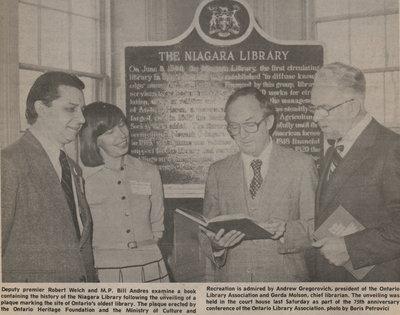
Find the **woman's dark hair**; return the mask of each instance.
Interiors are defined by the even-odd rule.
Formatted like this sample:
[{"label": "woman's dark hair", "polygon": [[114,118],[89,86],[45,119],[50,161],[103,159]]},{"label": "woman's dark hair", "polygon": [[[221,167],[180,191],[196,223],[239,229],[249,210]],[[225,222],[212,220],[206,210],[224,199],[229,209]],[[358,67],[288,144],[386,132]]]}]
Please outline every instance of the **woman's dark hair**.
[{"label": "woman's dark hair", "polygon": [[94,102],[84,107],[83,114],[85,118],[85,122],[80,132],[80,156],[82,161],[85,166],[95,167],[104,164],[104,162],[97,144],[97,138],[107,131],[115,127],[121,120],[125,121],[126,118],[121,109],[114,105],[101,102]]}]

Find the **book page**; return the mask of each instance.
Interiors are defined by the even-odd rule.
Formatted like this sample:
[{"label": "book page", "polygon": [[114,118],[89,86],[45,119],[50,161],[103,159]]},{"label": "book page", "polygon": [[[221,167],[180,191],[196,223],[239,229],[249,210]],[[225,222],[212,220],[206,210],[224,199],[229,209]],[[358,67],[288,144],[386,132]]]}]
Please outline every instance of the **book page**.
[{"label": "book page", "polygon": [[229,220],[242,219],[246,218],[252,220],[249,216],[244,214],[239,213],[237,214],[221,215],[208,220],[208,222],[214,222],[225,221]]}]

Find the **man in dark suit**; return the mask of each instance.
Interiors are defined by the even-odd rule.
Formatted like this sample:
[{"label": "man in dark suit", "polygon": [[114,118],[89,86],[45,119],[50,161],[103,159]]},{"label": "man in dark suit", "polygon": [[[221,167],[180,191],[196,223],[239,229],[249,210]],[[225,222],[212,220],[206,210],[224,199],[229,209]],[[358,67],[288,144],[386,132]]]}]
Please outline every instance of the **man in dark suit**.
[{"label": "man in dark suit", "polygon": [[354,269],[376,265],[360,280],[365,281],[400,281],[400,136],[381,125],[366,112],[364,105],[366,86],[364,75],[359,69],[340,63],[333,63],[323,67],[316,74],[311,96],[311,101],[314,106],[314,119],[318,124],[331,145],[327,151],[323,162],[321,175],[317,192],[316,211],[316,230],[340,205],[344,208],[366,228],[362,230],[345,231],[345,229],[336,229],[336,237],[326,237],[314,243],[315,248],[319,248],[316,263],[316,281],[358,281],[355,277],[342,266],[350,261]]},{"label": "man in dark suit", "polygon": [[317,173],[313,159],[305,154],[281,147],[273,142],[270,136],[274,126],[275,116],[274,108],[260,91],[254,88],[243,88],[234,92],[228,99],[225,108],[227,129],[240,151],[214,163],[210,167],[205,188],[204,215],[210,219],[220,215],[245,215],[250,217],[266,229],[273,233],[272,239],[242,241],[245,234],[235,231],[227,231],[221,230],[216,234],[204,231],[200,235],[201,245],[206,254],[217,267],[213,269],[211,264],[207,264],[208,275],[212,274],[214,281],[254,282],[259,281],[308,281],[309,277],[305,259],[305,250],[311,246],[310,235],[313,231],[315,191],[317,183]]},{"label": "man in dark suit", "polygon": [[2,203],[1,214],[2,236],[2,282],[89,282],[96,281],[91,243],[92,223],[90,212],[85,197],[80,168],[65,154],[64,146],[74,140],[84,120],[81,110],[84,105],[83,82],[74,75],[61,72],[49,72],[40,76],[32,86],[27,98],[26,116],[30,127],[20,139],[2,151],[1,170],[2,180],[1,191]]}]

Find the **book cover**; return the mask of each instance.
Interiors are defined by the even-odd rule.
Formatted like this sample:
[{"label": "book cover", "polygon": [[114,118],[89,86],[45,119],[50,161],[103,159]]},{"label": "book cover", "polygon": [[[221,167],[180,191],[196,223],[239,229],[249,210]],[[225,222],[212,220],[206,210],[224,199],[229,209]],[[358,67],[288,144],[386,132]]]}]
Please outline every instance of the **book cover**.
[{"label": "book cover", "polygon": [[[321,239],[325,237],[336,237],[341,236],[341,237],[352,234],[365,229],[365,227],[356,219],[343,207],[339,206],[322,224],[313,234],[314,238],[317,240]],[[375,265],[368,266],[357,269],[353,268],[351,261],[348,261],[343,267],[352,274],[355,278],[359,280],[363,279],[366,275]]]},{"label": "book cover", "polygon": [[232,230],[240,231],[245,234],[244,240],[268,239],[272,237],[272,234],[264,229],[255,222],[250,218],[242,214],[223,215],[210,219],[209,220],[199,213],[188,209],[179,208],[175,211],[181,214],[216,234],[220,229],[224,229],[226,233]]}]

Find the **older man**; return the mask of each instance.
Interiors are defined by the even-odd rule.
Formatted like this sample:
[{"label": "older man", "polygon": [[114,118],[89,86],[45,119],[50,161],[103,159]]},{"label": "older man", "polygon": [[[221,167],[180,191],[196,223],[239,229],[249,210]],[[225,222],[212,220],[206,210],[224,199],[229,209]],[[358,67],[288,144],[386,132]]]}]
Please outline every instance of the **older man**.
[{"label": "older man", "polygon": [[312,158],[305,155],[276,145],[269,136],[273,129],[275,118],[274,108],[256,88],[241,88],[230,96],[225,106],[227,130],[239,148],[239,152],[211,165],[207,178],[204,205],[204,215],[209,218],[226,214],[244,214],[249,216],[274,234],[273,239],[242,241],[244,236],[241,232],[221,230],[215,234],[204,231],[201,238],[202,246],[216,266],[212,271],[215,281],[308,281],[308,274],[304,257],[304,250],[311,245],[309,237],[313,227],[314,217],[314,194],[316,186],[316,170]]},{"label": "older man", "polygon": [[[316,229],[340,206],[344,208],[366,228],[362,231],[346,233],[339,233],[334,237],[323,238],[313,245],[320,249],[317,258],[317,280],[326,281],[400,281],[400,136],[382,126],[366,112],[364,105],[366,86],[364,75],[359,69],[340,63],[333,63],[323,67],[316,73],[311,99],[315,111],[314,119],[318,124],[331,145],[325,156],[317,193],[316,216]],[[342,266],[349,263],[356,269],[376,265],[364,276],[357,279]]]},{"label": "older man", "polygon": [[3,150],[1,163],[2,185],[1,195],[2,199],[1,217],[2,233],[2,281],[7,282],[83,282],[96,280],[91,243],[91,217],[85,197],[80,168],[65,154],[64,145],[74,140],[84,120],[81,110],[84,105],[83,82],[74,75],[61,72],[49,72],[40,76],[33,84],[27,98],[26,116],[30,127],[18,141]]}]

